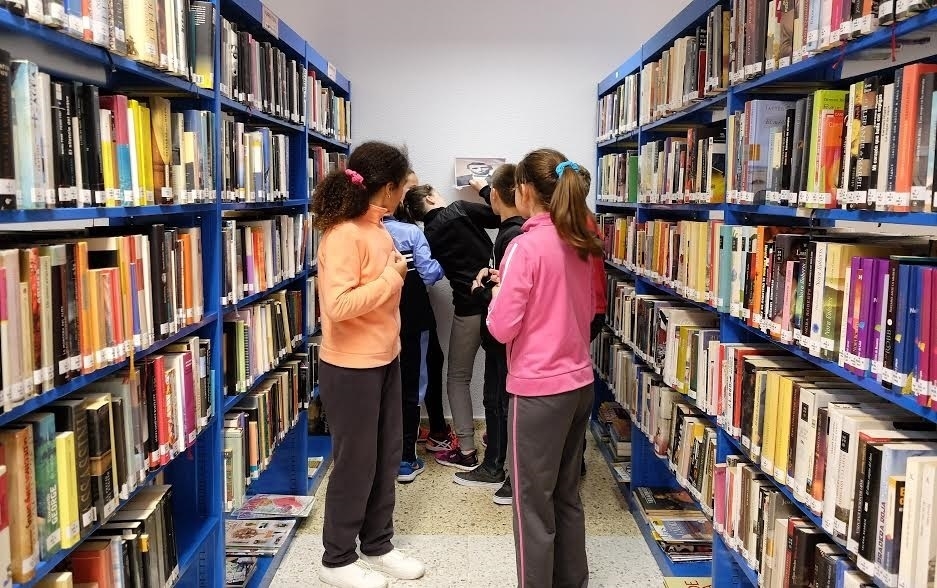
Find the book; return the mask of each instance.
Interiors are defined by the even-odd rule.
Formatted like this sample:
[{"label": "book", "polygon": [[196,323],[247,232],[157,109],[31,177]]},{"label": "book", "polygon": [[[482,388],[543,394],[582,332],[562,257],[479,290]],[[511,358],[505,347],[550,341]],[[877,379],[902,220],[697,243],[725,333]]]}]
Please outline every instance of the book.
[{"label": "book", "polygon": [[245,521],[225,520],[225,551],[228,556],[244,556],[275,555],[286,542],[287,538],[294,532],[296,520],[284,519],[274,520],[251,520]]},{"label": "book", "polygon": [[247,499],[239,509],[231,515],[238,519],[292,518],[305,518],[310,514],[315,502],[315,497],[283,495],[257,494]]}]

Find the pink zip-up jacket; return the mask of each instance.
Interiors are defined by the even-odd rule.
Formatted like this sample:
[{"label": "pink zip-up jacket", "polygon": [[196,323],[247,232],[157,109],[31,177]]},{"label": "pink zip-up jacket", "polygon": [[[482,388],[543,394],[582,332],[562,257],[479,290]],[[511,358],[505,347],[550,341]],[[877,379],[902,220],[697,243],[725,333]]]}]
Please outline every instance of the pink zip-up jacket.
[{"label": "pink zip-up jacket", "polygon": [[523,226],[523,233],[512,241],[501,264],[501,290],[491,303],[486,323],[493,337],[508,346],[508,366],[507,391],[518,396],[548,396],[576,390],[594,381],[589,349],[590,323],[595,313],[593,286],[593,266],[591,260],[580,258],[574,248],[562,241],[548,213],[532,216]]}]

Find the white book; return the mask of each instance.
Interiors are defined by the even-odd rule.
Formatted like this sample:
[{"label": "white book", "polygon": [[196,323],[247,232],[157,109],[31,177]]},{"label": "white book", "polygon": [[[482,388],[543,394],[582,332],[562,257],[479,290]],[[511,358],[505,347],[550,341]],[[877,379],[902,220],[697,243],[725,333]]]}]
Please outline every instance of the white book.
[{"label": "white book", "polygon": [[925,467],[937,463],[937,458],[929,457],[914,457],[909,459],[906,471],[905,502],[900,549],[898,550],[899,562],[897,574],[886,574],[884,581],[887,587],[914,588],[915,562],[920,561],[913,555],[917,553],[919,527],[921,526],[920,507],[923,476]]},{"label": "white book", "polygon": [[[895,87],[894,82],[884,85],[882,94],[883,98],[881,122],[880,147],[878,158],[877,179],[876,184],[878,192],[882,192],[887,191],[888,165],[891,150],[896,147],[892,143],[892,122],[894,114],[893,104]],[[883,208],[876,202],[876,209]]]},{"label": "white book", "polygon": [[789,518],[780,518],[775,520],[774,551],[774,558],[773,569],[775,572],[772,576],[772,585],[765,588],[782,588],[786,579],[785,575],[779,572],[785,569],[786,565],[788,538],[788,532]]},{"label": "white book", "polygon": [[915,587],[930,587],[934,585],[935,573],[935,558],[937,558],[937,525],[933,525],[937,512],[937,463],[926,463],[923,468],[919,497],[919,508],[916,518],[914,513],[908,513],[909,516],[919,519],[922,523],[917,526],[917,550],[905,555],[914,559],[914,580],[910,586]]},{"label": "white book", "polygon": [[[820,357],[821,338],[823,319],[823,307],[825,278],[826,274],[825,270],[827,247],[827,242],[817,240],[813,279],[813,302],[811,310],[810,322],[809,349],[809,354]],[[809,318],[804,316],[804,322]]]},{"label": "white book", "polygon": [[793,479],[789,479],[788,483],[796,499],[804,504],[808,503],[807,480],[813,476],[816,454],[817,427],[818,411],[822,408],[826,408],[831,402],[848,401],[851,392],[845,391],[816,389],[804,386],[800,388],[800,408],[798,412],[800,419],[797,429],[796,450],[796,456]]}]

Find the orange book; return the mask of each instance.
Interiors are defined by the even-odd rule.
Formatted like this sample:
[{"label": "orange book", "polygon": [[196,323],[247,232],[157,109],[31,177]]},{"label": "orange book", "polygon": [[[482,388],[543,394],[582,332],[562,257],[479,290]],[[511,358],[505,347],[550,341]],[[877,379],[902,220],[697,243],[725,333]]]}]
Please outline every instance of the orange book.
[{"label": "orange book", "polygon": [[[901,101],[899,113],[899,129],[896,166],[895,187],[896,192],[909,195],[912,187],[916,150],[917,125],[920,107],[920,90],[922,77],[928,73],[937,72],[937,64],[928,64],[919,63],[905,66],[902,71],[901,94]],[[906,205],[894,206],[890,209],[897,212],[908,212],[910,208],[910,202]]]},{"label": "orange book", "polygon": [[261,230],[252,231],[252,237],[254,241],[254,253],[253,257],[254,261],[257,279],[257,291],[261,292],[267,289],[267,273],[263,234]]},{"label": "orange book", "polygon": [[114,354],[115,361],[122,361],[127,358],[126,340],[127,336],[125,309],[129,308],[122,294],[123,290],[122,284],[121,271],[117,269],[112,268],[107,270],[106,282],[110,292],[111,308],[107,309],[109,313],[107,320],[112,322]]},{"label": "orange book", "polygon": [[193,261],[192,242],[191,235],[187,233],[180,233],[179,238],[181,247],[182,269],[181,274],[183,298],[183,307],[185,311],[185,324],[188,325],[194,323],[194,305],[193,282],[194,278],[193,273]]},{"label": "orange book", "polygon": [[121,337],[119,340],[122,346],[120,356],[126,358],[133,350],[133,305],[137,304],[135,293],[131,291],[131,280],[132,262],[134,261],[133,242],[134,236],[120,236],[118,240],[118,250],[119,272],[116,276],[117,296],[120,306]]},{"label": "orange book", "polygon": [[768,268],[765,263],[765,245],[769,242],[773,242],[780,229],[774,226],[757,226],[756,249],[753,253],[755,264],[755,272],[751,300],[749,325],[760,328],[760,323],[757,319],[762,318],[763,296],[765,292],[765,283]]},{"label": "orange book", "polygon": [[106,540],[89,539],[80,544],[71,555],[69,561],[74,583],[97,583],[98,587],[115,586],[112,574],[111,541]]},{"label": "orange book", "polygon": [[845,114],[842,110],[826,111],[821,115],[819,145],[820,151],[818,155],[820,162],[818,183],[820,192],[830,195],[828,202],[825,206],[818,206],[824,208],[834,208],[840,181],[840,167],[842,163],[842,146],[844,134]]},{"label": "orange book", "polygon": [[76,294],[78,310],[79,334],[79,346],[81,357],[81,373],[86,374],[94,371],[94,354],[91,311],[91,302],[89,286],[88,251],[86,242],[80,241],[75,244],[76,286]]}]

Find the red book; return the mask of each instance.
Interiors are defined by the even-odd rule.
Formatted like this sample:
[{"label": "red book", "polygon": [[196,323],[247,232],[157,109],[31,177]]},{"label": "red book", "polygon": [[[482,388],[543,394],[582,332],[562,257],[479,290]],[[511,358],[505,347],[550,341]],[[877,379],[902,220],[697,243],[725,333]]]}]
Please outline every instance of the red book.
[{"label": "red book", "polygon": [[935,318],[931,302],[934,295],[935,267],[921,267],[922,297],[920,321],[917,340],[915,341],[917,357],[917,373],[912,375],[917,381],[912,385],[919,405],[930,406],[930,395],[929,384],[931,380],[930,357],[930,351],[928,347],[933,344],[931,337],[932,324]]},{"label": "red book", "polygon": [[74,583],[95,583],[100,587],[107,587],[115,585],[112,572],[111,544],[109,540],[103,540],[89,539],[80,544],[69,558],[69,564]]},{"label": "red book", "polygon": [[[937,73],[937,64],[916,63],[904,67],[902,73],[900,110],[898,114],[899,120],[898,151],[897,155],[895,191],[899,193],[910,193],[912,185],[916,150],[917,126],[920,107],[920,95],[921,79],[928,73]],[[910,206],[894,206],[896,212],[905,212],[909,211]]]}]

